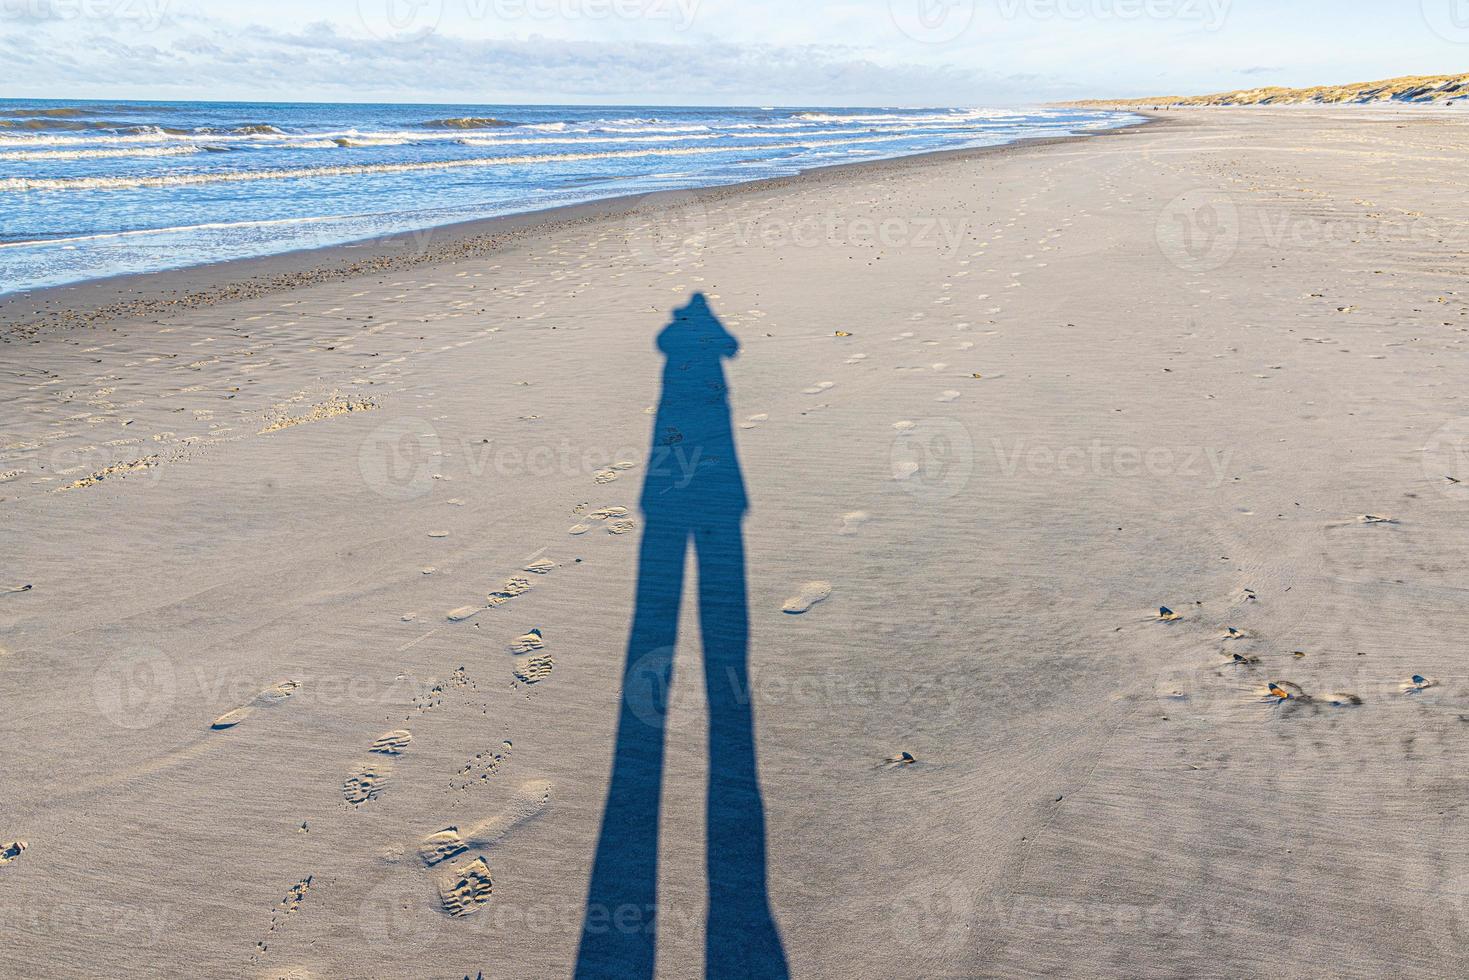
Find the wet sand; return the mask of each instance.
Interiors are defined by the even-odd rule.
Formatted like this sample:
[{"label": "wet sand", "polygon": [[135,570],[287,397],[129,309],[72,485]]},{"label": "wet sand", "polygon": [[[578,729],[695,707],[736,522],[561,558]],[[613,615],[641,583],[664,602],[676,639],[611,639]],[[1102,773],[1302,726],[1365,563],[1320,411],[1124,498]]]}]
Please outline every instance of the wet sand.
[{"label": "wet sand", "polygon": [[[551,977],[581,975],[700,974],[710,944],[732,975],[985,977],[1454,976],[1469,970],[1469,840],[1463,814],[1469,685],[1458,648],[1466,613],[1469,205],[1457,184],[1469,158],[1469,119],[1445,111],[1293,110],[1170,111],[1167,123],[1095,138],[920,158],[650,201],[627,201],[301,255],[52,290],[0,305],[0,685],[4,783],[0,798],[1,975]],[[662,779],[658,833],[647,833],[647,779]],[[636,819],[603,828],[609,795]],[[729,778],[706,798],[710,752]]]}]

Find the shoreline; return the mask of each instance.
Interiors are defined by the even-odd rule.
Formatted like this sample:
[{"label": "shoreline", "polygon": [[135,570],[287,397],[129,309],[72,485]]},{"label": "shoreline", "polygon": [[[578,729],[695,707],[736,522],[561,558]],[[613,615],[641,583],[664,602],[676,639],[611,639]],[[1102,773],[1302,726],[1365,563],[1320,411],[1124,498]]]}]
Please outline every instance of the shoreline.
[{"label": "shoreline", "polygon": [[940,150],[872,161],[853,161],[808,169],[792,175],[644,194],[626,194],[580,203],[469,220],[352,242],[142,273],[129,273],[0,295],[0,344],[31,337],[42,331],[159,316],[287,291],[316,283],[412,269],[491,253],[537,233],[550,232],[587,223],[630,218],[694,200],[705,205],[753,194],[807,186],[864,173],[898,172],[960,159],[977,159],[1131,133],[1176,121],[1170,118],[1139,112],[1145,119],[1105,130],[1059,137],[1031,137],[993,146]]}]

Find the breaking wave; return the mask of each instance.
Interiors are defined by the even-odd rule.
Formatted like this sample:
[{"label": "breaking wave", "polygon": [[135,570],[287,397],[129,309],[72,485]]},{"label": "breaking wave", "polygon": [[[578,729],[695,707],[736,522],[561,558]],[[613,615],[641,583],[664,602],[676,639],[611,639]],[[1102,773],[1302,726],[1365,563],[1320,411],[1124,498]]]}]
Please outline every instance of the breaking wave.
[{"label": "breaking wave", "polygon": [[60,161],[135,157],[139,158],[185,156],[220,148],[201,146],[183,146],[179,147],[150,147],[78,150],[36,150],[0,151],[0,160],[31,161]]},{"label": "breaking wave", "polygon": [[516,123],[489,117],[460,117],[432,120],[423,124],[426,128],[441,129],[488,129],[510,127],[517,125]]},{"label": "breaking wave", "polygon": [[[441,170],[577,162],[657,156],[692,156],[747,151],[767,151],[773,149],[807,149],[823,147],[827,144],[803,141],[755,146],[727,146],[644,149],[593,153],[537,154],[380,164],[344,165],[247,171],[230,171],[153,175],[125,175],[100,177],[0,179],[0,192],[34,191],[111,190],[150,187],[176,187],[260,181],[301,179],[374,174],[395,174]],[[856,142],[873,143],[907,140],[906,134],[864,138]]]}]

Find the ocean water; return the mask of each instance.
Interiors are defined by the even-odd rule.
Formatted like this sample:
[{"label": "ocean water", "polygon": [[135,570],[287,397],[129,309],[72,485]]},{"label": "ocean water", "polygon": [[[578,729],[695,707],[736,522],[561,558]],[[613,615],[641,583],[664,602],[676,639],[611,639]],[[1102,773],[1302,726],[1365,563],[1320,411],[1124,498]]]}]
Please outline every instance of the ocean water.
[{"label": "ocean water", "polygon": [[823,165],[1111,128],[1134,120],[1126,114],[1079,110],[727,108],[93,102],[0,101],[0,293],[355,241],[461,221],[622,195],[723,184],[793,173]]}]

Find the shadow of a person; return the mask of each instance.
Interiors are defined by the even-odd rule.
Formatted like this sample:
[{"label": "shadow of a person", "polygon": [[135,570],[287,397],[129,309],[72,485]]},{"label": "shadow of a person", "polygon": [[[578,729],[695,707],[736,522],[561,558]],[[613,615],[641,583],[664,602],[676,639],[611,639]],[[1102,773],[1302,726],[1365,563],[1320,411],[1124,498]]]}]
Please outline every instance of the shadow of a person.
[{"label": "shadow of a person", "polygon": [[788,965],[767,896],[764,810],[758,780],[748,669],[748,618],[742,521],[748,505],[735,445],[722,361],[736,356],[738,344],[698,292],[657,338],[666,362],[641,506],[646,522],[640,552],[636,603],[629,637],[610,787],[593,866],[575,973],[578,978],[650,978],[654,975],[658,928],[657,869],[660,803],[667,715],[688,547],[694,545],[709,721],[706,867],[708,882],[705,976],[787,978]]}]

